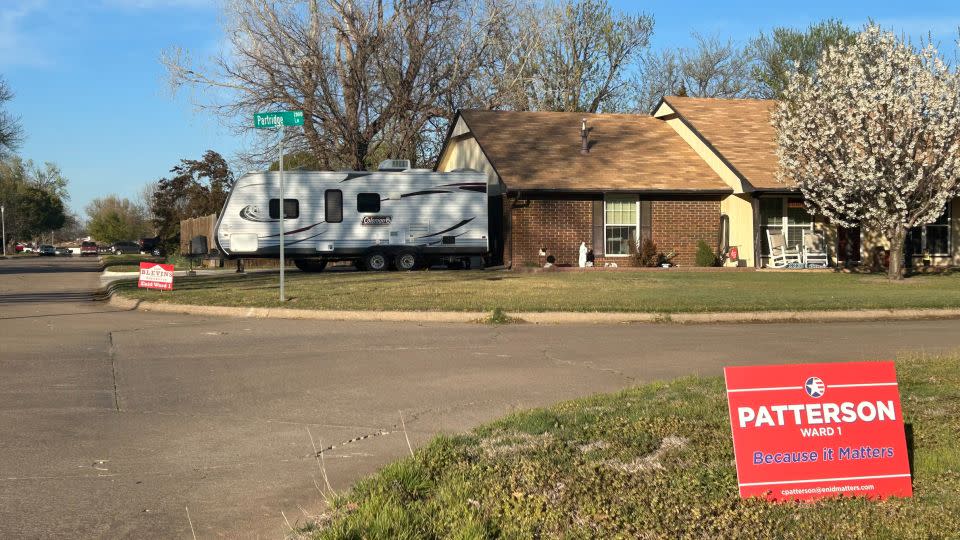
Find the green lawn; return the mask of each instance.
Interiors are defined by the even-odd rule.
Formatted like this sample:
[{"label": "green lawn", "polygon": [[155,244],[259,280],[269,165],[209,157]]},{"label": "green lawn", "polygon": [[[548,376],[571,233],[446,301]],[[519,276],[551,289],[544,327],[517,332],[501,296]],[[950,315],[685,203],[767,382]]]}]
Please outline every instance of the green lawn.
[{"label": "green lawn", "polygon": [[164,262],[166,258],[160,257],[153,257],[148,255],[136,254],[123,254],[119,255],[101,255],[101,260],[104,266],[106,267],[138,265],[140,261],[149,262]]},{"label": "green lawn", "polygon": [[169,263],[174,264],[176,270],[180,270],[187,269],[189,264],[187,260],[181,257],[176,256],[166,257],[154,257],[149,255],[137,254],[124,254],[122,255],[105,255],[101,257],[104,267],[110,271],[115,272],[139,272],[139,262]]},{"label": "green lawn", "polygon": [[847,499],[805,503],[777,503],[739,499],[722,379],[689,378],[643,386],[612,395],[602,395],[514,415],[463,435],[439,437],[413,455],[358,483],[350,493],[332,498],[331,510],[301,531],[303,537],[328,539],[381,538],[800,538],[960,538],[960,369],[960,356],[941,358],[915,358],[898,360],[898,375],[906,423],[912,424],[914,439],[914,498],[881,501]]},{"label": "green lawn", "polygon": [[[839,273],[775,272],[664,272],[577,272],[529,273],[469,271],[440,271],[396,273],[331,272],[311,275],[292,270],[287,276],[288,307],[335,310],[441,310],[489,312],[499,307],[508,312],[528,311],[697,312],[776,310],[837,310],[865,308],[960,308],[960,273],[915,276],[900,282],[889,282],[884,276]],[[119,290],[125,296],[162,302],[251,307],[277,307],[277,274],[251,274],[216,277],[178,278],[173,292],[140,291],[130,284]]]}]

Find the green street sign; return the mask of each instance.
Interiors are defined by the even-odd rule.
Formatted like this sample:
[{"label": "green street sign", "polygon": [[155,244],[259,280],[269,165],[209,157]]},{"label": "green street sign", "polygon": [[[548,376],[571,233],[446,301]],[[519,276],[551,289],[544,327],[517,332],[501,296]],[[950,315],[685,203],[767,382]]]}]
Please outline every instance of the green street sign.
[{"label": "green street sign", "polygon": [[274,112],[269,112],[255,113],[254,118],[254,128],[276,128],[284,126],[300,126],[304,124],[304,118],[303,111],[278,111]]}]

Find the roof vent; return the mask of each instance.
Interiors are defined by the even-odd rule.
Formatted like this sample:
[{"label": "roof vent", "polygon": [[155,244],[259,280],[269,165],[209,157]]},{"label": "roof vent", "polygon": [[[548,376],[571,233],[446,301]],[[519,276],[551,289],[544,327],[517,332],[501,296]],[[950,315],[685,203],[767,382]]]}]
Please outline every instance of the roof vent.
[{"label": "roof vent", "polygon": [[409,169],[411,166],[410,160],[387,159],[381,162],[378,167],[378,171],[403,171]]},{"label": "roof vent", "polygon": [[587,125],[587,119],[583,117],[581,125],[581,146],[580,153],[585,155],[589,153],[589,131]]}]

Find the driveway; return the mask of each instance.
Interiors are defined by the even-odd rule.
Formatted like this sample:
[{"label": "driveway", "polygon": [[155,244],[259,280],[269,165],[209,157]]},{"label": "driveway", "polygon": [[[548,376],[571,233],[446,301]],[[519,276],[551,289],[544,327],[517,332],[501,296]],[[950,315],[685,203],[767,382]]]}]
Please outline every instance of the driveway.
[{"label": "driveway", "polygon": [[400,422],[401,410],[411,442],[418,446],[437,433],[462,431],[512,411],[594,393],[618,390],[644,381],[690,374],[719,374],[723,364],[890,358],[902,350],[935,352],[960,348],[960,321],[689,326],[662,325],[502,326],[221,319],[120,311],[92,299],[99,280],[95,261],[72,258],[0,259],[0,510],[0,537],[191,537],[191,523],[199,538],[225,537],[280,538],[288,526],[321,509],[324,502],[314,482],[322,483],[313,447],[325,448],[326,473],[338,491],[409,451]]}]

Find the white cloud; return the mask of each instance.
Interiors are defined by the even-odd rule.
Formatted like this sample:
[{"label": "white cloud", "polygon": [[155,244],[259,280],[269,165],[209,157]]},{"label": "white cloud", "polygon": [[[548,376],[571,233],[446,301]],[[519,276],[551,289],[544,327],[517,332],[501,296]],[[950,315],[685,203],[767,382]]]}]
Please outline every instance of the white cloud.
[{"label": "white cloud", "polygon": [[41,12],[47,5],[47,0],[7,0],[9,2],[0,13],[0,67],[19,66],[40,66],[49,64],[50,60],[44,50],[42,35],[36,30],[38,26],[30,23],[29,19]]}]

